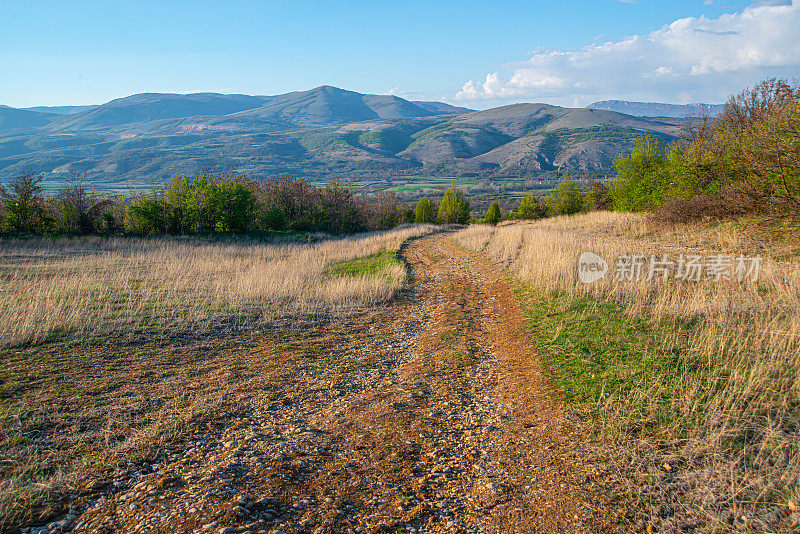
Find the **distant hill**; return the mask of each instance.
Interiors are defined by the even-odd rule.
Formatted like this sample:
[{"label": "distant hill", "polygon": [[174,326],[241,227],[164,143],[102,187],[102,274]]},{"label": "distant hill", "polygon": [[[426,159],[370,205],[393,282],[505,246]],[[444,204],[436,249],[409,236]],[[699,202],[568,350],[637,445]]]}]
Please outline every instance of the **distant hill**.
[{"label": "distant hill", "polygon": [[60,115],[69,115],[89,110],[98,107],[95,105],[86,105],[82,106],[38,106],[26,108],[21,108],[30,111]]},{"label": "distant hill", "polygon": [[390,177],[405,174],[450,176],[513,177],[534,177],[543,173],[570,171],[601,174],[612,172],[614,158],[631,150],[637,136],[647,133],[668,143],[683,135],[687,119],[639,117],[601,109],[565,108],[544,104],[516,104],[477,112],[437,102],[412,102],[396,96],[364,94],[324,85],[315,89],[270,96],[231,95],[204,93],[182,95],[151,93],[134,95],[66,115],[0,107],[0,180],[24,170],[44,174],[51,182],[76,171],[101,188],[142,187],[162,182],[176,172],[190,174],[209,167],[221,167],[257,178],[283,174],[318,179],[334,176],[357,179],[366,176]]},{"label": "distant hill", "polygon": [[0,131],[37,128],[48,125],[56,116],[52,114],[43,113],[4,106],[0,106]]},{"label": "distant hill", "polygon": [[448,114],[468,112],[473,111],[472,109],[454,106],[441,102],[417,101],[412,101],[412,103],[426,110],[439,114]]},{"label": "distant hill", "polygon": [[55,125],[62,130],[82,130],[112,127],[168,119],[182,118],[192,116],[206,116],[225,115],[262,106],[266,103],[263,98],[245,95],[227,95],[212,93],[202,93],[182,95],[176,94],[144,93],[113,100],[107,103],[76,114],[68,115]]},{"label": "distant hill", "polygon": [[623,113],[634,116],[649,117],[692,118],[702,117],[706,115],[713,117],[718,115],[723,109],[723,105],[701,103],[680,105],[674,104],[643,102],[638,102],[618,100],[610,100],[591,104],[586,108],[593,109],[598,109]]}]

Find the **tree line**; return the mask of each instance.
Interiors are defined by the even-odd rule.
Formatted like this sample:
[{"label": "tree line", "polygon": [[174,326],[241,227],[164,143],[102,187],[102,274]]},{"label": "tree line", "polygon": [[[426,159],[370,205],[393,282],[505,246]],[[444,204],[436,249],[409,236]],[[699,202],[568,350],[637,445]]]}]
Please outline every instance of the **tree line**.
[{"label": "tree line", "polygon": [[317,232],[340,234],[389,229],[403,223],[420,222],[465,224],[470,221],[470,206],[462,191],[453,186],[447,190],[439,206],[428,200],[412,210],[395,194],[387,192],[360,194],[334,179],[321,186],[286,176],[261,180],[255,180],[222,172],[203,171],[193,176],[175,175],[164,186],[127,197],[105,195],[93,190],[79,177],[73,177],[55,194],[45,193],[41,177],[28,172],[22,173],[4,185],[0,184],[0,232],[27,234],[117,235],[237,233],[280,231]]}]

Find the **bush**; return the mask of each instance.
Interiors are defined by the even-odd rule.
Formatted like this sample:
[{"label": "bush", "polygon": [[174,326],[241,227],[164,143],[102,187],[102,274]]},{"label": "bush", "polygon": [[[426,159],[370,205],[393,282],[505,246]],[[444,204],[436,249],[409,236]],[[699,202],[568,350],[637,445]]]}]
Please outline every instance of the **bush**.
[{"label": "bush", "polygon": [[668,151],[657,139],[648,136],[637,139],[636,147],[628,157],[620,157],[615,160],[617,176],[612,183],[609,191],[614,210],[634,212],[652,208],[660,204],[663,200],[670,180],[669,171]]},{"label": "bush", "polygon": [[23,172],[10,181],[7,188],[0,184],[0,201],[3,205],[6,213],[9,229],[14,232],[32,233],[42,229],[44,212],[43,207],[44,203],[43,190],[41,186],[42,178],[29,172]]},{"label": "bush", "polygon": [[501,211],[499,206],[497,202],[493,201],[487,211],[484,217],[484,222],[491,225],[496,226],[501,219]]},{"label": "bush", "polygon": [[440,204],[437,216],[437,221],[444,224],[467,224],[470,219],[470,206],[462,191],[452,184],[446,191]]},{"label": "bush", "polygon": [[113,200],[104,197],[95,192],[88,192],[86,183],[82,177],[72,177],[67,185],[60,189],[56,196],[49,201],[50,211],[49,219],[53,222],[53,230],[59,233],[75,234],[108,233],[113,232],[116,226],[116,220],[111,212],[113,208]]},{"label": "bush", "polygon": [[568,215],[579,213],[583,207],[583,195],[568,173],[562,180],[547,196],[545,200],[547,208],[547,212],[548,216]]},{"label": "bush", "polygon": [[602,180],[592,179],[590,182],[590,187],[584,198],[584,206],[587,211],[592,211],[613,210],[613,199],[610,190],[608,180]]},{"label": "bush", "polygon": [[516,216],[519,219],[537,219],[543,217],[542,207],[534,194],[529,194],[523,198],[517,211]]},{"label": "bush", "polygon": [[414,222],[419,223],[431,223],[435,222],[437,214],[436,204],[431,199],[425,196],[418,201],[414,211]]},{"label": "bush", "polygon": [[611,187],[614,210],[629,211],[655,208],[663,204],[657,215],[672,223],[678,219],[717,218],[757,213],[793,225],[800,225],[800,84],[772,78],[729,98],[721,115],[713,121],[705,121],[693,131],[690,139],[667,150],[652,139],[641,139],[630,157],[617,159],[618,174]]},{"label": "bush", "polygon": [[137,234],[148,234],[166,232],[166,206],[162,197],[155,189],[150,195],[140,194],[134,197],[128,206],[126,213],[125,224],[126,231]]}]

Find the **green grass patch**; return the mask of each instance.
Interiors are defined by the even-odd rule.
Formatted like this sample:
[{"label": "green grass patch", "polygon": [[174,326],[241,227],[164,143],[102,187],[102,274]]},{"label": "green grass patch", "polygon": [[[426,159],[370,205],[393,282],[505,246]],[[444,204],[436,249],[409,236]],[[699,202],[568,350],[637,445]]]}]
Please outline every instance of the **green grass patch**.
[{"label": "green grass patch", "polygon": [[688,336],[696,325],[688,322],[668,325],[647,317],[630,315],[621,304],[587,298],[572,298],[555,292],[547,294],[519,284],[516,294],[522,303],[529,335],[539,350],[549,378],[564,404],[575,409],[581,418],[598,423],[610,421],[609,405],[614,409],[614,432],[618,431],[638,434],[657,434],[662,429],[675,423],[687,429],[700,422],[673,403],[688,382],[692,382],[709,371],[708,365],[696,361],[680,343],[668,348],[663,341],[668,333],[679,329]]},{"label": "green grass patch", "polygon": [[398,259],[395,253],[390,251],[384,251],[376,254],[360,258],[330,264],[325,268],[325,273],[330,276],[371,277],[380,277],[389,278],[388,270],[391,266],[398,265],[402,265],[402,261]]}]

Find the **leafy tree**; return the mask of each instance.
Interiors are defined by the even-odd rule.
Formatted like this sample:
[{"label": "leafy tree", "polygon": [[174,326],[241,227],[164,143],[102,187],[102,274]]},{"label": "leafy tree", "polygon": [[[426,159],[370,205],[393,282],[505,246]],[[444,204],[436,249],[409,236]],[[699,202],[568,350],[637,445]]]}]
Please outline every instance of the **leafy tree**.
[{"label": "leafy tree", "polygon": [[255,210],[255,200],[250,190],[240,183],[234,182],[223,182],[215,186],[211,186],[214,217],[216,231],[243,233],[249,231],[253,225]]},{"label": "leafy tree", "polygon": [[165,186],[164,194],[166,213],[165,213],[168,232],[184,234],[187,230],[191,229],[192,224],[188,219],[188,201],[191,195],[192,187],[189,177],[181,174],[177,174],[168,180]]},{"label": "leafy tree", "polygon": [[546,199],[547,211],[549,216],[568,215],[579,213],[583,207],[583,195],[573,180],[570,175],[566,174],[558,185],[547,195]]},{"label": "leafy tree", "polygon": [[462,191],[452,184],[446,191],[438,209],[437,219],[440,223],[449,224],[467,224],[470,219],[470,206]]},{"label": "leafy tree", "polygon": [[620,157],[615,160],[617,175],[610,187],[610,193],[614,210],[619,211],[640,211],[654,207],[663,201],[670,179],[668,152],[657,139],[648,136],[637,139],[636,146],[628,157]]},{"label": "leafy tree", "polygon": [[142,194],[135,197],[130,203],[126,212],[125,229],[129,232],[139,234],[145,234],[158,233],[166,231],[166,216],[165,218],[166,207],[162,196],[159,192],[154,190],[150,195]]},{"label": "leafy tree", "polygon": [[85,234],[107,232],[114,228],[116,223],[110,212],[113,202],[109,199],[87,190],[87,185],[82,176],[72,176],[67,186],[62,187],[51,203],[53,212],[52,217],[55,223],[55,231],[74,234]]},{"label": "leafy tree", "polygon": [[497,202],[493,201],[487,211],[484,217],[484,222],[491,225],[497,225],[501,218],[501,211],[499,206]]},{"label": "leafy tree", "polygon": [[539,219],[542,215],[542,210],[538,200],[534,194],[524,196],[517,211],[517,218],[522,219]]},{"label": "leafy tree", "polygon": [[433,223],[436,219],[436,205],[431,199],[425,196],[417,202],[414,213],[414,222],[419,223]]},{"label": "leafy tree", "polygon": [[191,183],[186,199],[186,207],[185,211],[188,225],[193,231],[201,233],[215,230],[217,221],[216,217],[217,213],[215,203],[215,187],[209,183],[209,174],[204,171],[195,176]]},{"label": "leafy tree", "polygon": [[43,190],[41,186],[42,178],[30,172],[23,172],[9,182],[7,189],[0,183],[0,200],[3,204],[8,218],[8,223],[11,230],[17,232],[35,232],[40,225],[43,213]]}]

